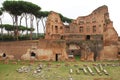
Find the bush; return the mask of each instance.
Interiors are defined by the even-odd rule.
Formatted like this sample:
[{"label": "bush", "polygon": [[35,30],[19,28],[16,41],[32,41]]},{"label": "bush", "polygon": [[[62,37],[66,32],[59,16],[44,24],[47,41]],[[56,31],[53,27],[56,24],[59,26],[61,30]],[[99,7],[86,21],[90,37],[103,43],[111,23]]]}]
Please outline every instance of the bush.
[{"label": "bush", "polygon": [[19,36],[18,39],[21,40],[29,40],[30,39],[30,35],[21,35],[23,36]]},{"label": "bush", "polygon": [[[0,41],[15,41],[16,40],[14,36],[6,34],[2,35],[0,33]],[[40,33],[42,34],[39,34],[37,37],[36,34],[33,34],[32,36],[32,40],[43,39],[44,39],[44,34]],[[26,35],[21,35],[17,38],[20,40],[30,40],[30,34]]]},{"label": "bush", "polygon": [[2,35],[4,36],[0,35],[0,41],[14,41],[15,40],[13,36],[11,35]]}]

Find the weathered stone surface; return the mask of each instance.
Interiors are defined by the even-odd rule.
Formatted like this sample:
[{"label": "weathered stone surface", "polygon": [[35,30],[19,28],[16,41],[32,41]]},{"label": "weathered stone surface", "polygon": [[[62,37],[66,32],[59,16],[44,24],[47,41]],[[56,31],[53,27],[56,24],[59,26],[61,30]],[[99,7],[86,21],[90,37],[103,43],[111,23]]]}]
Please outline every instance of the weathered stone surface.
[{"label": "weathered stone surface", "polygon": [[94,61],[94,53],[92,52],[91,51],[88,55],[87,61]]},{"label": "weathered stone surface", "polygon": [[[41,44],[40,45],[34,48],[32,47],[29,49],[28,49],[26,53],[21,56],[21,59],[26,60],[31,60],[31,59],[43,61],[43,60],[46,61],[50,61],[50,60],[54,61],[58,60],[59,61],[66,60],[68,58],[66,52],[65,46],[64,42],[58,42],[60,43],[56,42],[51,43],[53,42],[52,41],[44,40],[43,42],[41,39],[40,43],[37,44]],[[34,53],[34,56],[31,55],[31,53]]]},{"label": "weathered stone surface", "polygon": [[81,48],[79,46],[74,44],[70,44],[69,47],[70,50],[79,50]]},{"label": "weathered stone surface", "polygon": [[118,39],[118,35],[114,28],[113,29],[112,23],[111,23],[107,25],[107,29],[104,33],[104,44],[107,45],[115,44],[116,43],[117,45]]},{"label": "weathered stone surface", "polygon": [[23,60],[30,60],[30,54],[28,53],[24,54],[21,56],[22,61]]},{"label": "weathered stone surface", "polygon": [[115,45],[112,45],[108,46],[104,46],[104,48],[100,53],[100,60],[117,60],[118,47]]},{"label": "weathered stone surface", "polygon": [[84,45],[86,46],[82,46],[81,53],[81,60],[86,61],[94,61],[94,51],[93,53],[88,45]]},{"label": "weathered stone surface", "polygon": [[81,58],[82,61],[94,61],[94,57],[93,59],[94,56],[94,53],[92,52],[88,52],[82,51]]},{"label": "weathered stone surface", "polygon": [[14,55],[7,55],[8,59],[11,60],[15,60]]},{"label": "weathered stone surface", "polygon": [[104,34],[104,40],[107,41],[112,41],[110,42],[114,41],[114,42],[118,41],[118,36],[116,32],[113,28],[109,28],[111,29],[107,29],[107,30]]}]

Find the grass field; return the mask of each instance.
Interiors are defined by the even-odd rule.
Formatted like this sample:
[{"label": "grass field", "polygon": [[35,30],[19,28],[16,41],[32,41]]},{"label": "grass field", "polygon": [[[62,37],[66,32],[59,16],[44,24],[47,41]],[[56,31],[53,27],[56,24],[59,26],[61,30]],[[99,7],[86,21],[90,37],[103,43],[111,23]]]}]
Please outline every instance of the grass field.
[{"label": "grass field", "polygon": [[[19,73],[15,70],[23,66],[29,66],[29,61],[25,61],[25,64],[22,64],[22,62],[17,62],[17,64],[12,64],[12,61],[7,64],[3,64],[2,60],[0,63],[0,80],[69,80],[70,75],[73,79],[74,80],[94,80],[96,78],[108,78],[114,80],[120,80],[120,66],[104,66],[104,70],[105,69],[108,71],[109,75],[106,75],[102,73],[102,76],[98,75],[94,68],[93,69],[93,64],[119,64],[120,62],[120,61],[116,61],[102,62],[83,62],[79,61],[71,62],[44,62],[46,61],[40,62],[36,62],[30,67],[32,67],[31,71],[27,73],[23,72],[24,73]],[[89,73],[87,74],[83,74],[85,73],[81,70],[80,69],[80,74],[76,74],[76,71],[74,71],[80,68],[83,68],[84,66],[82,65],[85,65],[90,66],[93,71],[96,74],[93,76]],[[38,65],[39,64],[45,65],[43,67],[43,68],[40,73],[35,74],[33,73],[36,68]],[[73,69],[73,73],[71,75],[69,72],[70,69]],[[47,64],[51,64],[48,68]],[[68,66],[66,66],[64,65],[68,64]]]}]

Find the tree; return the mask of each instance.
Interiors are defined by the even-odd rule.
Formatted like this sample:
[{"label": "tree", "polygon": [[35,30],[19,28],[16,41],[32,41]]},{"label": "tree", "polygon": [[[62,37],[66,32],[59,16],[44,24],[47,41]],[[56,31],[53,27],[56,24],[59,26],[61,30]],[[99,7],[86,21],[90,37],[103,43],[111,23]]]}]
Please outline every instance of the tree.
[{"label": "tree", "polygon": [[43,27],[44,35],[46,31],[45,23],[47,19],[49,12],[48,11],[44,11],[40,13],[42,14],[41,20]]},{"label": "tree", "polygon": [[39,34],[39,29],[38,28],[41,16],[41,12],[39,11],[37,12],[35,12],[34,15],[36,17],[36,21],[37,31],[37,38]]},{"label": "tree", "polygon": [[20,18],[20,22],[19,24],[21,27],[22,20],[25,15],[26,14],[22,13]]},{"label": "tree", "polygon": [[32,28],[26,28],[28,29],[26,30],[31,32],[31,30],[34,31],[36,29]]},{"label": "tree", "polygon": [[39,33],[38,27],[39,25],[40,20],[41,21],[43,28],[44,33],[45,33],[46,27],[45,28],[45,23],[46,21],[45,20],[47,17],[49,13],[48,11],[39,11],[35,13],[34,14],[36,18],[37,31],[37,37]]},{"label": "tree", "polygon": [[[32,31],[33,26],[33,22],[34,18],[33,14],[36,12],[37,12],[41,9],[38,5],[28,2],[24,2],[23,8],[24,6],[23,12],[25,13],[26,27],[28,26],[27,21],[28,18],[27,15],[30,14],[30,24],[31,30],[30,39],[32,39],[32,35],[33,29]],[[27,33],[28,35],[28,32]]]},{"label": "tree", "polygon": [[5,24],[3,25],[5,29],[8,33],[9,36],[10,34],[9,35],[10,31],[14,31],[14,29],[13,25],[7,24]]},{"label": "tree", "polygon": [[[13,15],[13,21],[14,31],[14,35],[17,40],[18,40],[18,16],[19,16],[23,13],[22,10],[23,9],[21,5],[18,1],[4,1],[3,6],[3,7],[5,10],[6,11],[12,15]],[[15,20],[15,24],[14,26],[14,22]]]},{"label": "tree", "polygon": [[28,29],[24,26],[20,25],[18,27],[19,32],[20,31],[22,31],[22,35],[24,31]]},{"label": "tree", "polygon": [[[30,2],[20,1],[4,1],[3,5],[3,9],[12,15],[14,29],[14,33],[17,40],[18,40],[18,16],[22,15],[23,13],[27,14],[30,13],[28,14],[33,14],[33,12],[36,12],[40,10],[41,8],[37,5],[34,4]],[[31,19],[31,23],[32,21],[34,19]],[[31,27],[33,27],[32,24]],[[15,22],[15,26],[14,24]],[[32,30],[31,31],[32,33]]]}]

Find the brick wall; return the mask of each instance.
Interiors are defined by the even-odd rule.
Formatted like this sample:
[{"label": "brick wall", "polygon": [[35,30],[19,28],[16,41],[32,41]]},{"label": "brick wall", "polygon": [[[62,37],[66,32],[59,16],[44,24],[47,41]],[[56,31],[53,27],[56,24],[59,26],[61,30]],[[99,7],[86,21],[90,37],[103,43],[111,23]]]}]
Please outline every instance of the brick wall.
[{"label": "brick wall", "polygon": [[[66,46],[64,41],[58,40],[59,41],[55,40],[57,41],[51,40],[41,39],[41,40],[27,41],[22,41],[8,42],[0,42],[0,53],[5,53],[7,55],[14,55],[15,59],[20,59],[22,55],[27,53],[27,50],[32,48],[33,47],[37,47],[37,49],[41,49],[48,50],[50,49],[53,50],[54,53],[52,54],[56,54],[56,52],[58,52],[62,54],[65,54],[65,49]],[[60,51],[60,49],[63,50],[64,50],[64,51]]]},{"label": "brick wall", "polygon": [[7,55],[14,55],[15,57],[15,59],[17,59],[21,57],[21,55],[25,54],[27,50],[28,49],[32,47],[30,46],[33,46],[37,44],[39,42],[37,41],[17,41],[13,42],[0,42],[0,51],[6,54]]}]

